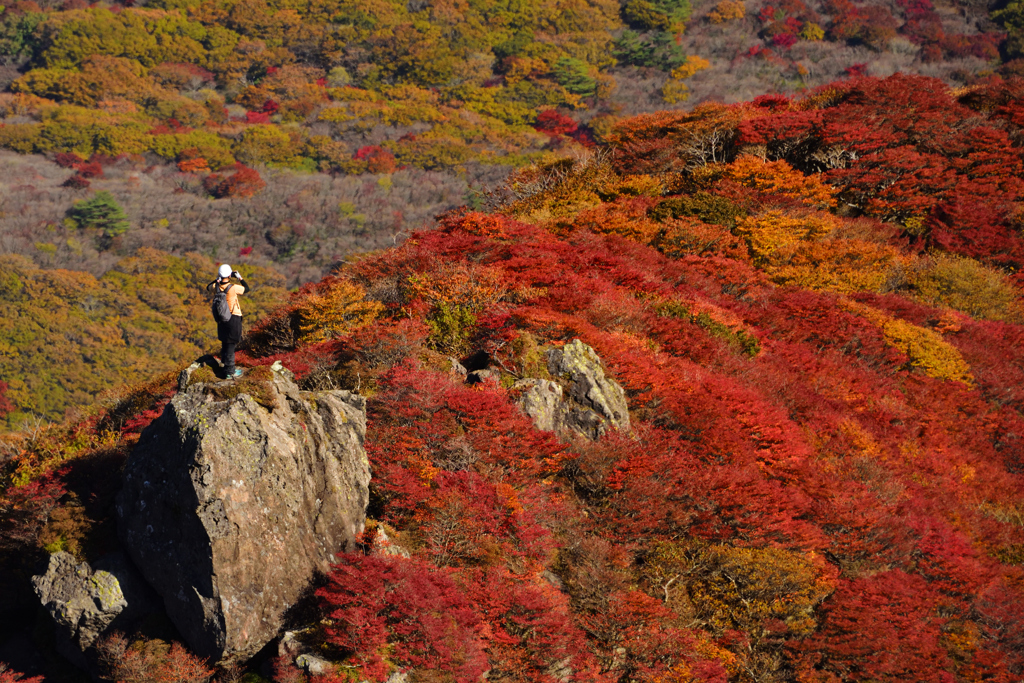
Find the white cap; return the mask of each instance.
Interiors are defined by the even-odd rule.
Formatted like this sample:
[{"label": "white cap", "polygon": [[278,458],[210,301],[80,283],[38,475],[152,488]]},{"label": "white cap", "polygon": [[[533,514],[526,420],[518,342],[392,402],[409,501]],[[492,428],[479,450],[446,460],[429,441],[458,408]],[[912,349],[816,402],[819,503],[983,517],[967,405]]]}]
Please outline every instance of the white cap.
[{"label": "white cap", "polygon": [[222,278],[227,278],[231,276],[233,271],[232,267],[228,264],[222,264],[219,268],[219,276]]}]

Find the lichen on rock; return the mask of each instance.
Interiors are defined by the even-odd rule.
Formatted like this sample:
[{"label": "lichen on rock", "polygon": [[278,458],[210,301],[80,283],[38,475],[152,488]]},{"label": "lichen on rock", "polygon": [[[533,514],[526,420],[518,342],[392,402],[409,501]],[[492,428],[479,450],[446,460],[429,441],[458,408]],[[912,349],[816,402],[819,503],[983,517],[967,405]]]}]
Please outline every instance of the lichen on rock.
[{"label": "lichen on rock", "polygon": [[555,432],[565,437],[577,434],[596,441],[611,428],[628,431],[630,422],[624,389],[613,380],[606,376],[599,357],[594,349],[575,338],[561,348],[548,351],[547,358],[548,371],[556,380],[528,378],[520,380],[512,387],[520,392],[519,403],[524,412],[531,418],[538,429]]},{"label": "lichen on rock", "polygon": [[93,570],[88,563],[78,561],[71,555],[65,552],[59,552],[50,556],[46,573],[32,578],[33,587],[42,604],[57,624],[59,644],[69,644],[78,650],[61,647],[62,653],[76,661],[81,661],[81,653],[93,645],[122,611],[126,608],[127,604],[117,579],[110,572]]}]

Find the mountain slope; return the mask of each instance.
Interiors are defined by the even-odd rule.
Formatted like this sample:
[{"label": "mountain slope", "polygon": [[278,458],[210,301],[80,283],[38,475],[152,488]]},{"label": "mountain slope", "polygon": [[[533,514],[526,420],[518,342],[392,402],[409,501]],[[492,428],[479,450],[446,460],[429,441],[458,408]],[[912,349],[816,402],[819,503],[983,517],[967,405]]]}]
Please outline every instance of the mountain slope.
[{"label": "mountain slope", "polygon": [[[1018,259],[1019,135],[1001,84],[954,95],[931,80],[850,81],[793,103],[781,98],[624,121],[602,154],[519,173],[495,212],[451,212],[398,247],[349,264],[332,277],[305,287],[249,333],[243,365],[284,363],[310,388],[355,388],[368,397],[367,448],[374,474],[366,551],[379,546],[382,531],[411,554],[344,554],[306,622],[306,646],[369,679],[383,680],[390,669],[413,669],[416,679],[532,681],[1008,681],[1021,676],[1024,581],[1023,331],[1016,278],[1004,271]],[[89,498],[88,458],[117,462],[163,405],[172,384],[156,379],[104,416],[11,443],[3,500],[9,604],[17,602],[18,559],[59,543],[87,556],[104,544],[103,487]],[[593,348],[627,396],[631,430],[564,442],[536,428],[517,406],[524,377],[553,380],[545,355],[577,338]],[[996,139],[1008,142],[985,148],[986,160],[958,154],[963,139]],[[453,367],[452,356],[483,372],[470,384]],[[929,130],[901,125],[909,101]],[[859,145],[840,165],[812,168],[848,146]],[[304,675],[282,659],[276,680],[301,680]],[[888,182],[912,172],[933,182],[929,187]],[[965,194],[976,209],[947,218]]]}]

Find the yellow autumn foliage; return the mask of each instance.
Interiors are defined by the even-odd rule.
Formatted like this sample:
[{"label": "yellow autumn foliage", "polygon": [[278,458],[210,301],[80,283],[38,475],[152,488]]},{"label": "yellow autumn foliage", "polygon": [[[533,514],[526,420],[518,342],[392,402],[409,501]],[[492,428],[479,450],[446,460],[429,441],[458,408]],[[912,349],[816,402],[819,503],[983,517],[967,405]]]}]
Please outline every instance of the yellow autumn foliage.
[{"label": "yellow autumn foliage", "polygon": [[910,358],[912,366],[935,378],[961,382],[969,385],[973,384],[973,377],[969,366],[956,348],[945,342],[938,332],[917,326],[900,319],[892,319],[882,324],[881,328],[887,342],[902,351]]},{"label": "yellow autumn foliage", "polygon": [[818,242],[802,243],[788,253],[784,262],[764,266],[764,272],[777,284],[843,293],[884,291],[893,276],[908,259],[894,247],[860,240],[828,240]]},{"label": "yellow autumn foliage", "polygon": [[870,321],[880,329],[885,338],[887,344],[903,352],[908,358],[912,367],[933,378],[959,382],[972,387],[974,380],[969,365],[955,347],[945,341],[940,332],[915,325],[905,320],[894,317],[870,306],[844,299],[841,303],[843,308]]},{"label": "yellow autumn foliage", "polygon": [[683,80],[691,77],[700,71],[708,69],[711,65],[708,60],[697,55],[688,55],[686,62],[672,70],[670,74],[671,78],[678,80]]},{"label": "yellow autumn foliage", "polygon": [[720,633],[730,629],[740,629],[752,634],[761,634],[768,620],[782,620],[792,635],[812,634],[817,625],[812,609],[836,589],[836,575],[825,560],[814,553],[800,553],[778,548],[742,548],[726,546],[709,546],[697,541],[656,543],[645,560],[640,579],[653,594],[660,594],[668,606],[713,633]]},{"label": "yellow autumn foliage", "polygon": [[383,305],[378,302],[366,300],[366,291],[356,283],[341,279],[331,282],[327,281],[304,298],[294,313],[298,329],[297,341],[303,345],[312,344],[347,334],[373,321],[383,310]]},{"label": "yellow autumn foliage", "polygon": [[801,241],[815,239],[830,235],[838,226],[836,219],[829,214],[817,213],[804,216],[791,216],[781,211],[774,210],[755,215],[738,218],[735,233],[747,241],[756,265],[770,265],[780,252],[784,252]]},{"label": "yellow autumn foliage", "polygon": [[508,291],[500,270],[463,263],[439,264],[437,269],[430,273],[413,275],[409,278],[407,286],[413,296],[422,298],[433,307],[444,306],[457,306],[474,312],[478,312],[502,299]]},{"label": "yellow autumn foliage", "polygon": [[852,238],[837,238],[841,220],[825,212],[794,216],[780,211],[769,211],[764,213],[738,219],[735,233],[746,241],[755,264],[761,268],[770,279],[778,284],[843,293],[885,290],[894,276],[908,268],[911,258],[902,254],[898,248],[884,243]]},{"label": "yellow autumn foliage", "polygon": [[745,12],[745,8],[744,3],[736,0],[721,0],[708,15],[710,22],[714,24],[720,24],[731,20],[744,18]]},{"label": "yellow autumn foliage", "polygon": [[1001,272],[968,258],[951,255],[940,254],[931,258],[927,266],[914,274],[910,283],[916,290],[917,297],[931,305],[946,306],[978,318],[1016,323],[1021,319],[1022,309],[1021,301],[1016,289]]}]

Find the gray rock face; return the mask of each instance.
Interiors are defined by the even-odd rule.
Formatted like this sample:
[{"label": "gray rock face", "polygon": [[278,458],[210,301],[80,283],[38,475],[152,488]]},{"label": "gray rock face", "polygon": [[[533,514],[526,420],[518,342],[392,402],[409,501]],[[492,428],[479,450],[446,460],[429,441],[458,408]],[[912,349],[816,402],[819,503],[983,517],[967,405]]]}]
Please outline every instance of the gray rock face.
[{"label": "gray rock face", "polygon": [[556,382],[542,379],[527,378],[518,381],[513,385],[514,389],[522,390],[519,403],[524,412],[531,418],[538,429],[545,431],[555,431],[560,428],[564,417],[564,399],[562,387]]},{"label": "gray rock face", "polygon": [[79,563],[71,554],[59,552],[50,556],[48,567],[44,574],[33,577],[32,581],[35,592],[58,626],[58,644],[62,654],[78,663],[85,662],[81,654],[101,636],[128,605],[116,576],[106,571],[94,571],[87,562]]},{"label": "gray rock face", "polygon": [[117,500],[120,540],[145,577],[161,596],[170,617],[195,653],[223,662],[251,656],[278,633],[284,612],[297,600],[316,571],[327,571],[335,553],[350,548],[364,524],[371,470],[362,444],[365,433],[365,399],[345,391],[301,392],[288,371],[275,365],[266,381],[258,382],[255,372],[242,383],[193,384],[173,397],[163,414],[144,431],[124,470],[124,486]]},{"label": "gray rock face", "polygon": [[526,414],[531,417],[538,429],[553,431],[562,435],[580,434],[595,441],[610,428],[628,431],[630,424],[624,389],[605,375],[600,359],[593,349],[577,338],[562,347],[548,352],[548,372],[567,386],[565,392],[558,381],[534,379],[519,380],[514,386],[522,391],[520,405]]}]

